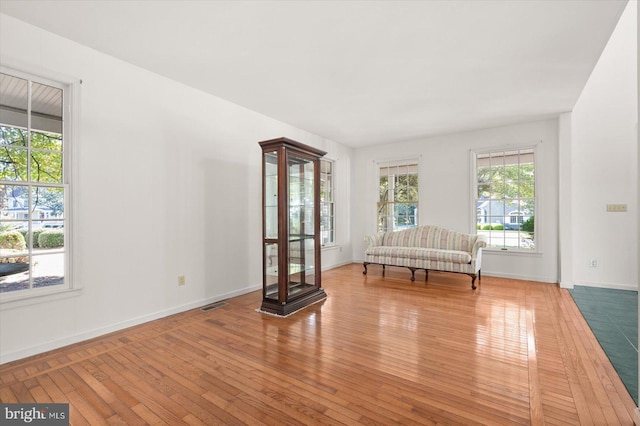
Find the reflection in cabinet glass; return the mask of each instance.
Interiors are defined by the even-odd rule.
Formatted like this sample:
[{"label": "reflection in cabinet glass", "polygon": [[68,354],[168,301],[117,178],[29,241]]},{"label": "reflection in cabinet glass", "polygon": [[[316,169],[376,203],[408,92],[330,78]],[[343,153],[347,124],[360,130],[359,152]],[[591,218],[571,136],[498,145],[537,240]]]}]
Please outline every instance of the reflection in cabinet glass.
[{"label": "reflection in cabinet glass", "polygon": [[321,286],[320,245],[320,234],[319,159],[326,153],[287,138],[280,138],[261,142],[263,161],[263,298],[261,310],[278,315],[287,315],[327,297]]}]

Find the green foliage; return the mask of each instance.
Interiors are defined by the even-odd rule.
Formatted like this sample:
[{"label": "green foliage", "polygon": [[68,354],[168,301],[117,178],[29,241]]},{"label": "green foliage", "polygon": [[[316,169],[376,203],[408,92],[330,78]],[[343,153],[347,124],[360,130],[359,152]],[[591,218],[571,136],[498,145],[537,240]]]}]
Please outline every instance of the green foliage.
[{"label": "green foliage", "polygon": [[484,199],[503,200],[507,203],[519,200],[519,210],[526,213],[534,211],[535,205],[535,176],[534,163],[529,159],[524,156],[514,163],[512,158],[509,162],[509,153],[505,153],[504,157],[500,155],[492,155],[491,164],[487,164],[485,159],[484,165],[479,166],[477,170],[477,199]]},{"label": "green foliage", "polygon": [[64,246],[64,231],[57,229],[55,230],[46,230],[39,233],[38,239],[38,243],[39,247],[44,248],[56,248]]},{"label": "green foliage", "polygon": [[502,224],[492,224],[491,227],[492,230],[504,230],[504,225]]},{"label": "green foliage", "polygon": [[485,230],[490,230],[492,229],[492,225],[490,224],[484,224],[486,225],[482,225],[481,229],[487,231]]},{"label": "green foliage", "polygon": [[481,224],[477,224],[477,229],[480,230],[482,229],[482,225]]},{"label": "green foliage", "polygon": [[393,182],[393,200],[389,199],[389,182],[387,176],[380,176],[380,202],[418,203],[418,174],[410,174],[408,175],[395,175]]},{"label": "green foliage", "polygon": [[0,248],[5,249],[16,250],[20,251],[26,249],[26,244],[25,239],[21,233],[17,231],[9,231],[7,232],[0,233]]},{"label": "green foliage", "polygon": [[39,242],[39,237],[41,233],[45,232],[45,229],[36,229],[35,231],[34,229],[32,233],[33,237],[33,248],[38,248],[40,247]]},{"label": "green foliage", "polygon": [[[33,248],[39,248],[38,239],[40,234],[46,230],[44,229],[36,229],[32,231],[33,239]],[[26,229],[20,229],[19,231],[22,235],[26,242],[28,242],[28,230]]]},{"label": "green foliage", "polygon": [[[0,185],[0,210],[9,207],[4,203],[9,203],[10,198],[26,208],[29,197],[29,191],[26,186],[21,186],[27,182],[52,183],[61,184],[63,171],[62,134],[33,131],[29,133],[26,129],[0,125],[0,180],[17,182],[15,185]],[[38,207],[51,209],[51,214],[56,217],[62,214],[64,195],[62,188],[35,186],[31,194],[32,200],[31,208],[34,213]]]},{"label": "green foliage", "polygon": [[27,175],[28,163],[31,167],[31,180],[41,182],[62,183],[62,140],[59,134],[31,131],[31,152],[28,151],[28,132],[24,129],[6,126],[0,126],[0,178],[6,180],[25,181],[29,180]]},{"label": "green foliage", "polygon": [[[412,174],[408,168],[412,166],[403,165],[397,170],[397,174],[391,174],[387,168],[381,168],[381,174],[379,184],[379,201],[377,206],[378,212],[378,230],[391,230],[391,226],[396,226],[411,225],[415,223],[415,218],[418,206],[418,175],[414,171]],[[393,202],[393,216],[389,207]],[[394,224],[388,223],[392,215]],[[382,175],[382,170],[385,170],[386,175]]]},{"label": "green foliage", "polygon": [[28,243],[28,229],[22,228],[17,231],[22,235],[22,236],[26,243],[27,241]]},{"label": "green foliage", "polygon": [[534,218],[532,215],[530,218],[525,221],[522,225],[521,230],[532,234],[534,233],[535,226],[534,223]]}]

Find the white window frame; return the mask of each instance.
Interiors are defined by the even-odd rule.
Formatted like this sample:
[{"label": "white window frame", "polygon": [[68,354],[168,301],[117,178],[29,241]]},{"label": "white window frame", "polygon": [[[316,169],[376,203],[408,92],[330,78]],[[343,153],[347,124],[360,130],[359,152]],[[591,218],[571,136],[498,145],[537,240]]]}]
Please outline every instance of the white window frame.
[{"label": "white window frame", "polygon": [[[72,267],[73,251],[73,203],[71,179],[72,175],[72,168],[77,167],[72,158],[72,140],[77,128],[78,109],[81,80],[34,67],[34,68],[0,66],[1,73],[41,84],[58,88],[62,90],[62,133],[63,175],[61,184],[42,184],[26,181],[25,183],[34,186],[51,186],[64,188],[64,227],[65,231],[64,242],[64,284],[0,293],[0,311],[78,295],[82,287],[73,281]],[[18,181],[12,184],[22,182]]]},{"label": "white window frame", "polygon": [[[322,190],[321,193],[321,223],[324,216],[322,213],[322,206],[325,202],[331,204],[331,209],[329,210],[333,213],[332,230],[332,240],[326,243],[326,244],[322,242],[322,236],[324,231],[321,227],[321,248],[327,248],[337,246],[336,239],[336,187],[337,189],[336,180],[336,161],[330,158],[324,157],[320,159],[320,163],[325,162],[331,164],[331,174],[330,172],[331,180],[331,187],[329,192],[331,195],[331,201],[326,201],[322,199]],[[322,172],[322,166],[320,170],[321,179],[322,181],[322,176],[327,174]]]},{"label": "white window frame", "polygon": [[[421,178],[420,173],[420,157],[411,157],[407,158],[392,160],[378,160],[374,161],[375,173],[376,178],[375,183],[375,193],[374,197],[375,201],[375,232],[384,232],[379,229],[378,220],[378,214],[380,199],[380,182],[381,176],[380,171],[382,167],[390,167],[404,165],[415,165],[418,185],[418,194],[416,202],[415,223],[412,227],[418,227],[420,222],[419,214]],[[395,224],[394,224],[392,229],[387,229],[387,231],[393,231],[397,230]]]},{"label": "white window frame", "polygon": [[[470,182],[471,216],[470,221],[472,232],[477,232],[478,218],[477,193],[478,195],[477,162],[478,155],[482,155],[501,152],[517,151],[533,149],[534,178],[534,208],[533,217],[535,218],[534,235],[534,249],[520,248],[487,246],[483,250],[495,253],[514,254],[530,254],[537,255],[541,254],[540,225],[543,220],[540,216],[541,209],[540,194],[541,190],[540,179],[542,169],[540,164],[541,148],[542,142],[538,142],[533,144],[513,145],[474,150],[470,150],[471,176]],[[489,216],[489,224],[491,221],[491,216]],[[509,213],[509,218],[511,220],[511,216]]]}]

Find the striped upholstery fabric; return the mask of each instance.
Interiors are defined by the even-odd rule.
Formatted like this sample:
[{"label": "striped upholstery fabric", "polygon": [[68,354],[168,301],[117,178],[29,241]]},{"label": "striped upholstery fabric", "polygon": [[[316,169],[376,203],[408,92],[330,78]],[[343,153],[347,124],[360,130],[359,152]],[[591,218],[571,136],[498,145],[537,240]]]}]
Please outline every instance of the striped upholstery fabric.
[{"label": "striped upholstery fabric", "polygon": [[366,252],[372,256],[385,257],[393,257],[414,259],[427,260],[432,260],[445,262],[464,263],[470,263],[472,259],[471,255],[468,251],[445,250],[433,249],[414,247],[401,247],[379,246],[377,247],[373,247]]},{"label": "striped upholstery fabric", "polygon": [[383,233],[383,245],[397,247],[419,247],[448,250],[471,251],[477,235],[466,234],[435,226],[421,226],[400,231]]}]

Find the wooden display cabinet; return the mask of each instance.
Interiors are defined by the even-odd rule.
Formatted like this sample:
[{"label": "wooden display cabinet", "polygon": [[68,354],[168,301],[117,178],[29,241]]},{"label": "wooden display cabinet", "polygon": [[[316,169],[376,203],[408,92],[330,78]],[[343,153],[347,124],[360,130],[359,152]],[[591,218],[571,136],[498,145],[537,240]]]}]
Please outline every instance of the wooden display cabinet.
[{"label": "wooden display cabinet", "polygon": [[260,142],[262,150],[263,191],[263,298],[261,310],[278,315],[285,316],[311,304],[326,298],[326,294],[321,287],[320,230],[320,158],[327,153],[286,138],[279,138]]}]

